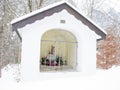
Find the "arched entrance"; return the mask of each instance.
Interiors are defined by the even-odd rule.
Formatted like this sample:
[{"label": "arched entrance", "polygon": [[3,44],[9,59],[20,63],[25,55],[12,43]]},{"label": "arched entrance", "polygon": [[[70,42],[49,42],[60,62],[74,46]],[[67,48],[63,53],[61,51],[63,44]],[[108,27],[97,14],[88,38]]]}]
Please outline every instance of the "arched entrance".
[{"label": "arched entrance", "polygon": [[41,43],[40,54],[40,70],[41,72],[48,71],[69,71],[73,70],[72,71],[76,69],[77,57],[77,41],[74,35],[70,32],[64,30],[60,30],[56,29],[58,30],[50,30],[46,32],[42,35]]}]

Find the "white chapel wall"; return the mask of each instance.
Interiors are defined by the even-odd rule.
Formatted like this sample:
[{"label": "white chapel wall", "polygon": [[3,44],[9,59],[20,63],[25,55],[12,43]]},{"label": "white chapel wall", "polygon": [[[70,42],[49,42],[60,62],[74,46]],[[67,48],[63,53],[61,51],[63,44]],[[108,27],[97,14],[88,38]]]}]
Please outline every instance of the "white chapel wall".
[{"label": "white chapel wall", "polygon": [[[67,30],[73,33],[76,37],[78,43],[77,52],[77,71],[84,72],[91,72],[95,71],[96,65],[96,37],[94,32],[92,31],[86,26],[81,22],[74,17],[74,16],[69,14],[66,10],[63,10],[62,12],[56,13],[51,16],[46,17],[43,19],[39,21],[37,21],[29,25],[27,25],[21,29],[20,29],[22,37],[22,52],[21,65],[22,69],[21,74],[22,72],[22,78],[23,76],[24,80],[29,80],[29,79],[33,80],[36,79],[42,75],[41,73],[40,75],[39,68],[40,50],[40,45],[41,45],[40,41],[43,34],[44,33],[48,30],[53,29],[60,29]],[[61,23],[60,24],[60,20],[65,20],[65,24]],[[64,74],[63,72],[62,76]]]}]

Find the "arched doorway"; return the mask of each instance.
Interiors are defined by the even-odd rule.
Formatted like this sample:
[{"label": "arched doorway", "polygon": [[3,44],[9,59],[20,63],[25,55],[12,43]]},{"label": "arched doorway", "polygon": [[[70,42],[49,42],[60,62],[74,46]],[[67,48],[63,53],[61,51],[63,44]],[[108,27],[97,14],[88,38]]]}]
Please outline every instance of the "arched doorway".
[{"label": "arched doorway", "polygon": [[48,71],[69,71],[73,70],[72,71],[76,69],[77,57],[77,41],[74,35],[70,32],[64,30],[60,30],[56,29],[58,30],[50,30],[44,33],[41,40],[40,57],[40,70],[41,72]]}]

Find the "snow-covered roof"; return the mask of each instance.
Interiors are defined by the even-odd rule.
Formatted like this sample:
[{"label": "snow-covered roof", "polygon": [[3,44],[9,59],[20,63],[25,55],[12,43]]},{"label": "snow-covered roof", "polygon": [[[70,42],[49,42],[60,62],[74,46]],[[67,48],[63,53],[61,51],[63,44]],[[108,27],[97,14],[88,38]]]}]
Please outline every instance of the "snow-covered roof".
[{"label": "snow-covered roof", "polygon": [[12,20],[11,24],[17,23],[18,22],[22,20],[30,17],[42,12],[57,6],[64,3],[69,3],[65,1],[59,1],[61,2],[57,2],[53,4],[51,4],[47,6],[32,12],[20,17],[16,19]]},{"label": "snow-covered roof", "polygon": [[42,8],[32,12],[20,17],[15,19],[11,21],[11,25],[12,24],[16,23],[22,20],[37,14],[52,8],[65,3],[67,4],[80,13],[79,11],[74,8],[74,6],[67,1],[61,1],[54,3]]},{"label": "snow-covered roof", "polygon": [[100,27],[90,19],[84,15],[74,6],[67,1],[60,1],[58,2],[57,2],[53,4],[49,5],[38,10],[37,10],[25,15],[13,20],[12,21],[11,23],[12,25],[26,19],[38,14],[51,9],[60,5],[65,4],[66,4],[78,13],[80,14],[78,15],[80,15],[86,19],[88,21],[90,21],[88,22],[92,24],[96,27],[106,35],[108,33]]}]

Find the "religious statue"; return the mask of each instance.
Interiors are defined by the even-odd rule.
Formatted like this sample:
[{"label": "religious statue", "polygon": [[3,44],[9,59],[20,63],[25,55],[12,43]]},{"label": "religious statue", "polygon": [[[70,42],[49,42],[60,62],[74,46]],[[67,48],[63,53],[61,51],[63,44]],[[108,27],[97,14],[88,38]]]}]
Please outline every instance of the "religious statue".
[{"label": "religious statue", "polygon": [[51,60],[55,60],[56,59],[55,52],[55,48],[52,44],[51,49],[48,54],[47,56],[47,60],[48,58],[51,62]]},{"label": "religious statue", "polygon": [[55,48],[52,44],[50,54],[55,54]]}]

